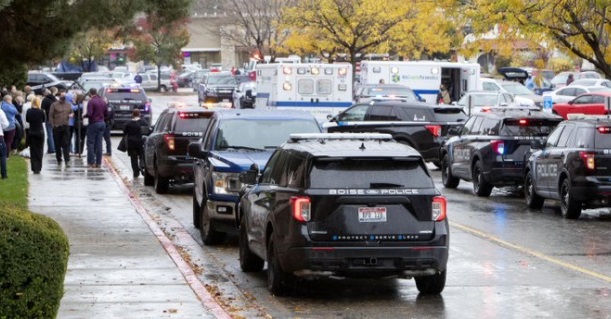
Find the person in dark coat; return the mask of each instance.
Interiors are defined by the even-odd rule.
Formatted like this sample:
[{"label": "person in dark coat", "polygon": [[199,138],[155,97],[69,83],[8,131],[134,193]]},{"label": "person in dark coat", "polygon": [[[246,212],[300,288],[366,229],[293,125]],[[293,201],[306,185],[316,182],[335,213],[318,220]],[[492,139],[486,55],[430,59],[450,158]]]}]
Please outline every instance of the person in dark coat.
[{"label": "person in dark coat", "polygon": [[141,169],[144,165],[143,130],[148,129],[148,124],[145,120],[140,118],[140,109],[134,109],[132,113],[132,121],[126,124],[123,130],[124,136],[126,140],[128,157],[129,155],[133,172],[133,177],[135,178],[139,177]]},{"label": "person in dark coat", "polygon": [[44,123],[46,122],[46,113],[41,108],[41,102],[39,98],[35,97],[31,103],[31,108],[27,110],[25,117],[26,122],[30,124],[27,138],[29,142],[30,152],[30,159],[31,169],[34,174],[40,174],[42,167],[42,163],[44,151],[45,133]]}]

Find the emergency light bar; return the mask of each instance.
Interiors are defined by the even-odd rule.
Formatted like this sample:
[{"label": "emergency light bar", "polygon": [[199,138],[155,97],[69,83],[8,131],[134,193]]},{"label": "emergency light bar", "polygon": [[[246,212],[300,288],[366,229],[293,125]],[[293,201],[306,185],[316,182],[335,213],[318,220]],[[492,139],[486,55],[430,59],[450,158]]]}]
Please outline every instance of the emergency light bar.
[{"label": "emergency light bar", "polygon": [[353,139],[366,140],[392,140],[392,136],[389,134],[367,133],[301,133],[299,134],[290,134],[290,139],[289,141],[293,142],[305,140],[348,140]]},{"label": "emergency light bar", "polygon": [[596,119],[598,120],[603,119],[607,119],[608,117],[608,115],[595,115],[591,114],[575,113],[571,113],[567,114],[567,119],[570,120],[579,120]]}]

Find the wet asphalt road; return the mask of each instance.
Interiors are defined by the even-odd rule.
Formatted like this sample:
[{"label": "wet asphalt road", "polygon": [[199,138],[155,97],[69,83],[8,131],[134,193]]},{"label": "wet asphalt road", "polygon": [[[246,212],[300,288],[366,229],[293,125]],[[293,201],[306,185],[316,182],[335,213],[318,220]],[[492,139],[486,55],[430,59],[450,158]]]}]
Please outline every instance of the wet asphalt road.
[{"label": "wet asphalt road", "polygon": [[[191,186],[182,186],[171,189],[170,194],[157,195],[151,187],[143,186],[142,179],[132,182],[128,158],[122,152],[113,156],[115,167],[125,176],[124,180],[175,243],[184,252],[208,289],[216,292],[219,302],[236,318],[500,318],[611,318],[611,245],[608,240],[611,233],[611,213],[609,209],[585,210],[580,220],[564,220],[560,215],[558,203],[548,201],[540,212],[528,210],[519,191],[515,189],[495,189],[489,198],[477,198],[471,194],[471,183],[463,181],[456,190],[444,189],[441,183],[440,172],[429,166],[438,188],[448,199],[449,218],[451,223],[451,246],[446,287],[441,296],[419,296],[413,280],[392,279],[384,280],[336,280],[330,279],[301,282],[293,297],[282,298],[271,296],[266,287],[266,273],[247,274],[240,272],[236,237],[230,237],[225,244],[217,247],[203,247],[198,232],[192,225]],[[154,105],[165,105],[165,98],[153,96]],[[118,144],[118,137],[114,137],[114,145]],[[180,97],[188,100],[196,97]]]}]

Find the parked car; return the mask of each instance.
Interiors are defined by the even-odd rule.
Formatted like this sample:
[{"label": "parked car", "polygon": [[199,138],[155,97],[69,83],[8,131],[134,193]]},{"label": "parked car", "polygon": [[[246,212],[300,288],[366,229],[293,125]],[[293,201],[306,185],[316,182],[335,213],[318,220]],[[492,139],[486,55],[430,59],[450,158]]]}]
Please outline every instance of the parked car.
[{"label": "parked car", "polygon": [[198,87],[198,99],[199,103],[230,103],[233,107],[233,92],[236,88],[238,84],[234,76],[229,72],[210,72],[204,76]]},{"label": "parked car", "polygon": [[387,133],[392,135],[394,139],[401,143],[411,146],[421,153],[424,160],[439,164],[439,150],[442,142],[447,136],[449,128],[461,128],[468,117],[459,106],[426,104],[419,102],[400,100],[374,100],[368,103],[359,103],[342,112],[323,125],[329,133],[340,132],[348,132],[359,133],[368,132]]},{"label": "parked car", "polygon": [[366,102],[372,98],[383,97],[392,97],[401,98],[405,99],[409,101],[417,101],[424,102],[424,100],[408,87],[404,85],[394,84],[370,84],[368,85],[362,85],[357,88],[355,92],[354,99],[355,103]]},{"label": "parked car", "polygon": [[111,128],[113,130],[122,130],[125,125],[132,119],[132,111],[137,108],[140,109],[141,117],[151,125],[152,121],[152,109],[151,104],[152,100],[147,96],[144,89],[137,87],[133,87],[129,85],[106,85],[99,89],[98,93],[108,104],[108,106],[114,114],[114,119]]},{"label": "parked car", "polygon": [[561,116],[566,119],[568,119],[570,114],[576,113],[580,114],[601,115],[610,114],[609,110],[605,107],[605,98],[611,97],[611,90],[605,90],[605,91],[589,93],[585,93],[566,103],[558,103],[553,105],[552,112]]},{"label": "parked car", "polygon": [[256,99],[256,82],[252,81],[246,82],[241,82],[233,93],[233,104],[234,108],[239,109],[254,108]]},{"label": "parked car", "polygon": [[389,134],[293,134],[288,142],[283,144],[275,151],[259,178],[257,169],[247,172],[251,177],[240,201],[239,255],[241,269],[245,272],[260,272],[267,261],[268,288],[274,295],[285,295],[297,277],[311,278],[330,276],[365,278],[383,278],[392,276],[415,279],[417,289],[424,294],[438,294],[443,291],[446,279],[449,244],[449,230],[446,201],[436,188],[423,159],[414,148],[395,142]]},{"label": "parked car", "polygon": [[320,133],[320,128],[315,118],[310,113],[284,110],[275,111],[261,110],[220,110],[214,113],[211,122],[202,139],[189,145],[188,154],[195,159],[194,166],[193,219],[194,227],[199,228],[202,241],[207,245],[219,244],[228,232],[236,232],[236,211],[240,191],[244,185],[239,179],[239,174],[249,169],[253,163],[263,170],[269,157],[278,146],[286,141],[291,133]]},{"label": "parked car", "polygon": [[447,188],[456,188],[459,184],[460,180],[471,181],[473,185],[473,194],[482,197],[488,197],[494,187],[523,185],[525,163],[530,151],[530,143],[535,139],[543,139],[563,120],[559,116],[540,111],[536,108],[531,109],[504,107],[477,113],[470,117],[462,129],[457,132],[443,144],[441,151],[442,184]]},{"label": "parked car", "polygon": [[539,81],[540,83],[535,85],[535,87],[531,90],[537,95],[541,95],[545,92],[551,91],[556,87],[549,81],[543,77],[537,79],[532,77],[537,75],[534,75],[530,72],[521,68],[509,67],[499,68],[498,72],[502,74],[507,81],[513,82],[517,82],[525,84],[530,77],[535,82]]},{"label": "parked car", "polygon": [[583,86],[590,87],[594,86],[597,87],[601,86],[604,87],[611,88],[611,81],[606,79],[580,79],[572,82],[569,86]]},{"label": "parked car", "polygon": [[35,94],[42,95],[43,91],[51,87],[55,87],[62,90],[67,90],[68,86],[65,82],[61,80],[52,74],[47,72],[30,71],[27,75],[26,85],[30,86]]},{"label": "parked car", "polygon": [[193,183],[193,159],[188,156],[187,152],[189,143],[197,141],[202,137],[214,112],[197,106],[188,107],[180,104],[176,104],[164,110],[159,116],[156,123],[144,144],[144,156],[145,162],[144,185],[153,185],[156,193],[166,193],[170,185]]},{"label": "parked car", "polygon": [[559,200],[562,216],[569,219],[578,219],[583,209],[605,207],[611,207],[611,183],[609,177],[611,173],[611,157],[608,152],[611,147],[611,120],[607,118],[592,118],[582,117],[582,119],[566,121],[562,123],[543,141],[533,141],[531,148],[536,151],[529,158],[524,178],[525,199],[529,208],[536,209],[541,209],[546,199]]},{"label": "parked car", "polygon": [[190,88],[192,87],[192,83],[194,79],[196,72],[197,71],[186,71],[182,73],[177,77],[177,83],[179,87],[184,88]]},{"label": "parked car", "polygon": [[[478,91],[471,91],[465,93],[461,99],[453,104],[462,107],[464,112],[469,115],[479,112],[484,109],[495,107],[520,106],[515,101],[514,97],[512,94],[504,92]],[[469,100],[471,100],[471,109],[469,109]]]},{"label": "parked car", "polygon": [[[610,91],[611,93],[611,89],[603,86],[588,86],[576,85],[570,84],[572,85],[566,86],[552,92],[548,92],[544,93],[544,97],[548,96],[552,98],[552,103],[556,104],[557,103],[564,104],[574,99],[578,96],[585,93],[592,93]],[[591,81],[593,80],[584,80],[587,81]],[[582,81],[581,79],[577,81]],[[599,80],[594,80],[595,81]]]},{"label": "parked car", "polygon": [[592,71],[586,71],[582,72],[561,72],[554,77],[550,82],[555,85],[556,88],[560,88],[565,86],[569,75],[572,73],[574,80],[585,79],[600,79],[603,77],[599,73]]},{"label": "parked car", "polygon": [[543,107],[543,97],[535,94],[523,85],[518,82],[512,81],[498,80],[486,78],[481,78],[482,88],[485,91],[500,92],[504,92],[508,93],[513,94],[516,102],[521,106],[527,107],[528,106],[536,106],[542,109]]}]

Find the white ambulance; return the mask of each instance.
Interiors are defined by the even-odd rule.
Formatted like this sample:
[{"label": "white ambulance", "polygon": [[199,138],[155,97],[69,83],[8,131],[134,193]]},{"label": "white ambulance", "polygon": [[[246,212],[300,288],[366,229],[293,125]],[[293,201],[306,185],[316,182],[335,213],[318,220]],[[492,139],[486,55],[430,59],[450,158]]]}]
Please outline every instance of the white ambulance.
[{"label": "white ambulance", "polygon": [[321,122],[326,121],[328,115],[335,115],[352,105],[352,89],[353,85],[352,76],[352,66],[348,64],[298,63],[275,63],[273,64],[257,64],[256,69],[256,79],[257,95],[255,108],[275,108],[280,109],[303,110],[310,112]]},{"label": "white ambulance", "polygon": [[436,99],[442,83],[448,88],[450,95],[452,101],[458,101],[464,92],[475,90],[481,90],[480,75],[480,65],[471,63],[444,62],[436,61],[362,61],[361,65],[360,84],[377,84],[381,83],[405,85],[409,87],[417,94],[429,103],[437,103]]}]

